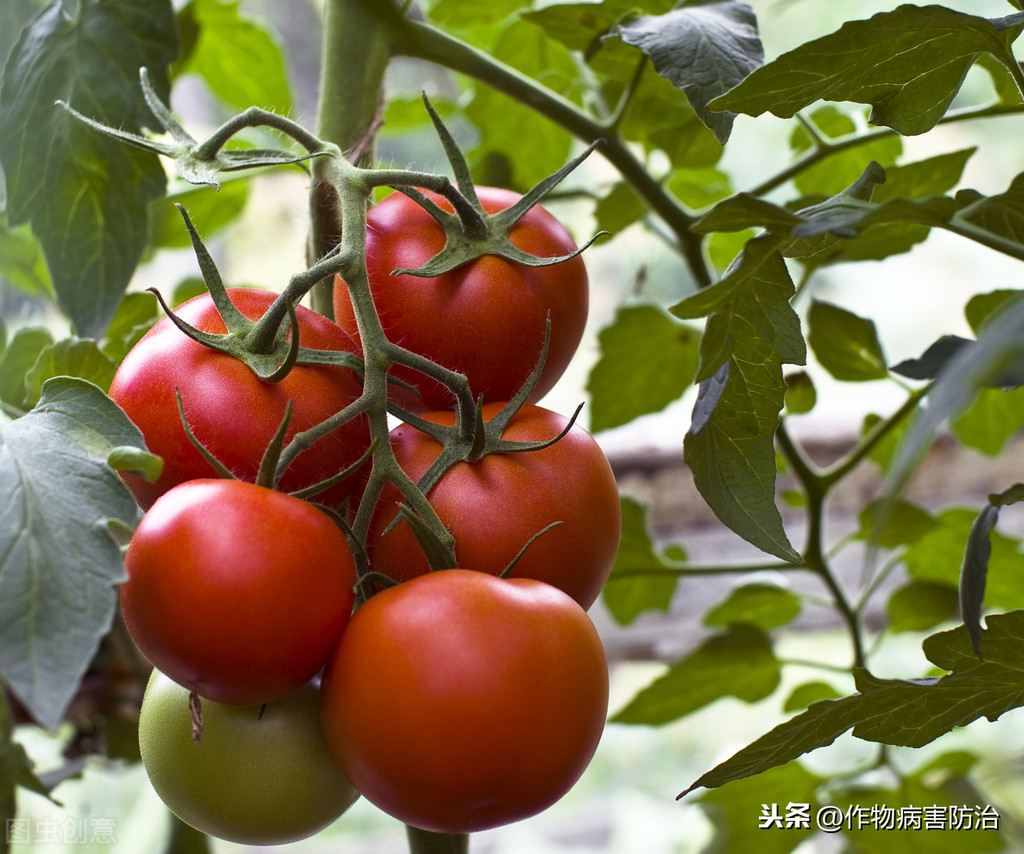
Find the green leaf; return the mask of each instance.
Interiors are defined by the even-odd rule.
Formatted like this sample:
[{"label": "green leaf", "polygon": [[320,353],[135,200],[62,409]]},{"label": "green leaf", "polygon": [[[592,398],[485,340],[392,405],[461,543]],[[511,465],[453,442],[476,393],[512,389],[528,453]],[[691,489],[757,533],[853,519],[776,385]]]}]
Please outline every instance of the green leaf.
[{"label": "green leaf", "polygon": [[0,211],[0,280],[29,295],[52,295],[53,287],[42,248],[27,223],[12,229],[7,225],[5,212]]},{"label": "green leaf", "polygon": [[175,69],[176,75],[195,74],[201,77],[213,93],[229,106],[239,111],[254,105],[285,115],[292,111],[292,99],[282,47],[275,36],[259,22],[243,15],[239,3],[231,0],[192,0],[179,12],[181,31],[195,35]]},{"label": "green leaf", "polygon": [[0,668],[9,686],[36,720],[51,730],[57,726],[103,636],[109,629],[116,607],[116,585],[125,577],[121,553],[107,527],[114,521],[133,526],[139,508],[106,459],[116,446],[145,447],[141,435],[119,408],[95,386],[83,380],[63,378],[47,382],[39,405],[24,417],[0,427],[0,494],[6,497],[0,524]]},{"label": "green leaf", "polygon": [[855,737],[896,746],[921,747],[950,731],[985,716],[992,722],[1006,712],[1024,705],[1024,668],[1019,651],[1024,637],[1024,611],[989,616],[982,636],[986,657],[983,662],[974,655],[966,632],[962,627],[926,638],[922,648],[930,661],[950,673],[942,677],[911,680],[879,679],[862,670],[857,670],[858,693],[839,699],[814,702],[805,712],[779,725],[697,780],[683,794],[700,787],[712,788],[780,766],[807,752],[829,745],[840,735],[852,729]]},{"label": "green leaf", "polygon": [[699,648],[669,668],[667,672],[638,693],[624,708],[612,717],[612,721],[620,723],[662,725],[676,720],[726,696],[736,697],[748,703],[754,703],[770,695],[779,686],[781,667],[765,634],[752,626],[737,625],[704,641]]},{"label": "green leaf", "polygon": [[959,218],[1005,239],[1024,245],[1024,172],[1014,178],[1006,192],[990,197],[980,197],[960,212]]},{"label": "green leaf", "polygon": [[805,709],[812,703],[821,700],[838,698],[842,696],[833,686],[826,682],[816,680],[804,683],[794,688],[783,705],[783,711],[790,712]]},{"label": "green leaf", "polygon": [[736,625],[749,625],[766,632],[787,624],[799,615],[801,608],[800,598],[791,591],[776,584],[751,582],[735,587],[727,597],[709,610],[704,616],[703,623],[711,627],[724,627]]},{"label": "green leaf", "polygon": [[948,585],[924,581],[912,581],[892,592],[887,602],[886,609],[891,631],[896,632],[918,632],[928,630],[956,616],[958,608],[958,597],[956,588]]},{"label": "green leaf", "polygon": [[490,0],[485,4],[481,4],[476,0],[439,0],[431,6],[430,17],[432,21],[448,26],[465,26],[470,22],[474,25],[491,24],[503,19],[529,3],[522,0]]},{"label": "green leaf", "polygon": [[701,169],[678,169],[672,173],[667,185],[669,190],[686,206],[692,210],[697,210],[706,208],[730,196],[733,192],[730,176],[720,169],[709,167]]},{"label": "green leaf", "polygon": [[591,371],[586,387],[592,399],[590,428],[594,432],[626,424],[644,414],[659,411],[682,396],[692,383],[698,367],[700,331],[681,323],[656,306],[640,305],[620,308],[613,322],[599,333],[600,358]]},{"label": "green leaf", "polygon": [[561,43],[571,50],[583,52],[589,55],[603,47],[603,36],[607,35],[624,15],[634,10],[638,4],[625,0],[608,0],[597,2],[587,2],[552,4],[540,9],[523,11],[522,18],[542,28],[546,36]]},{"label": "green leaf", "polygon": [[815,406],[817,399],[817,394],[813,381],[805,371],[796,371],[786,374],[785,379],[786,386],[785,399],[785,407],[789,414],[804,414],[810,412]]},{"label": "green leaf", "polygon": [[600,231],[606,231],[614,235],[641,219],[647,212],[647,207],[628,184],[621,182],[615,185],[608,193],[600,198],[595,207],[596,228]]},{"label": "green leaf", "polygon": [[[571,138],[568,132],[539,115],[531,109],[488,86],[479,83],[465,111],[466,117],[478,128],[482,140],[478,148],[468,154],[472,162],[478,162],[488,159],[504,162],[510,174],[508,185],[525,190],[564,166],[570,155]],[[490,52],[492,56],[529,75],[543,76],[546,84],[570,98],[576,88],[577,68],[565,48],[544,38],[543,32],[521,21],[503,30]],[[515,134],[507,132],[514,126]]]},{"label": "green leaf", "polygon": [[864,381],[888,378],[886,362],[874,322],[835,305],[814,299],[809,312],[809,328],[807,340],[819,363],[836,379],[844,381]]},{"label": "green leaf", "polygon": [[[908,574],[914,580],[934,582],[956,588],[959,584],[964,553],[978,511],[970,508],[949,508],[935,516],[936,526],[910,544],[902,557]],[[991,552],[988,562],[988,570],[985,596],[991,608],[1004,609],[1024,608],[1024,589],[1022,589],[1020,569],[1024,562],[1020,541],[997,531],[990,531]]]},{"label": "green leaf", "polygon": [[760,238],[750,242],[733,271],[717,283],[674,306],[670,311],[678,317],[691,318],[711,313],[701,344],[700,390],[690,428],[684,440],[684,459],[693,472],[699,491],[721,521],[761,550],[796,564],[803,561],[787,539],[775,500],[777,470],[774,439],[786,393],[782,364],[804,364],[806,353],[798,317],[789,302],[795,290],[784,261],[771,238]]},{"label": "green leaf", "polygon": [[47,329],[40,327],[25,327],[17,331],[8,343],[0,360],[0,403],[7,414],[19,415],[31,408],[25,378],[42,352],[54,343],[53,337]]},{"label": "green leaf", "polygon": [[950,424],[956,436],[964,446],[973,448],[989,456],[997,456],[1003,449],[1008,441],[1024,427],[1024,387],[1007,390],[986,388],[980,391],[976,400]]},{"label": "green leaf", "polygon": [[[135,292],[126,294],[104,336],[99,342],[100,348],[107,357],[118,365],[130,350],[163,314],[162,310],[154,294],[147,292]],[[179,305],[181,300],[173,304]]]},{"label": "green leaf", "polygon": [[157,91],[165,98],[169,88],[166,71],[176,52],[176,34],[171,0],[101,0],[78,4],[75,16],[66,16],[61,4],[53,3],[24,31],[7,64],[0,93],[0,157],[6,177],[8,215],[12,226],[29,222],[45,253],[57,301],[82,337],[97,337],[104,331],[149,240],[147,204],[164,193],[165,175],[156,156],[104,137],[53,104],[61,98],[80,112],[108,125],[136,132],[153,121],[143,102],[138,69],[148,67]]},{"label": "green leaf", "polygon": [[676,570],[685,559],[685,552],[678,548],[671,558],[655,548],[646,525],[646,509],[633,499],[623,496],[621,500],[621,531],[619,547],[611,574],[602,591],[602,598],[612,617],[621,625],[627,625],[643,612],[649,610],[667,611],[678,584],[678,574]]},{"label": "green leaf", "polygon": [[712,130],[720,143],[726,142],[730,135],[734,118],[731,113],[711,111],[707,106],[710,101],[732,88],[764,61],[763,47],[757,33],[756,17],[748,4],[729,0],[674,9],[662,15],[636,17],[618,26],[619,35],[626,43],[640,48],[650,59],[656,71],[685,93],[690,104],[702,122]]},{"label": "green leaf", "polygon": [[[752,850],[762,854],[787,854],[816,832],[815,820],[819,807],[817,791],[825,780],[794,762],[768,771],[755,777],[733,782],[719,790],[702,793],[698,803],[714,825],[715,834],[706,851],[718,854],[749,854]],[[798,804],[807,804],[806,823],[800,820],[800,814],[793,806]]]},{"label": "green leaf", "polygon": [[963,560],[960,579],[959,596],[961,614],[964,625],[976,655],[981,659],[981,616],[989,562],[992,550],[991,536],[999,517],[999,507],[988,504],[981,511],[971,527]]},{"label": "green leaf", "polygon": [[885,549],[893,550],[916,542],[922,537],[938,528],[940,524],[930,513],[920,506],[904,501],[887,502],[880,499],[871,502],[864,506],[858,514],[859,528],[853,537]]},{"label": "green leaf", "polygon": [[221,178],[218,191],[212,191],[210,187],[179,186],[165,198],[160,199],[150,205],[153,236],[151,242],[152,248],[191,248],[192,244],[187,229],[174,204],[180,204],[187,209],[192,220],[200,226],[205,240],[224,228],[241,214],[248,197],[249,181],[243,178]]},{"label": "green leaf", "polygon": [[791,118],[800,110],[819,100],[860,102],[871,105],[870,123],[889,127],[903,135],[916,135],[931,129],[945,113],[960,88],[970,67],[987,52],[1009,67],[1016,61],[1010,46],[1024,27],[1024,13],[992,21],[935,5],[923,7],[903,5],[894,11],[878,13],[869,19],[846,22],[838,31],[804,44],[756,70],[731,91],[710,103],[711,108],[758,116],[766,111],[782,118]]},{"label": "green leaf", "polygon": [[25,378],[26,401],[29,406],[34,406],[40,399],[44,383],[53,377],[69,376],[87,380],[101,388],[104,392],[108,390],[118,365],[101,351],[96,341],[90,339],[68,338],[57,342],[42,351]]},{"label": "green leaf", "polygon": [[999,289],[991,292],[972,295],[965,306],[964,314],[974,334],[978,335],[985,324],[1007,301],[1021,296],[1021,291],[1014,289]]}]

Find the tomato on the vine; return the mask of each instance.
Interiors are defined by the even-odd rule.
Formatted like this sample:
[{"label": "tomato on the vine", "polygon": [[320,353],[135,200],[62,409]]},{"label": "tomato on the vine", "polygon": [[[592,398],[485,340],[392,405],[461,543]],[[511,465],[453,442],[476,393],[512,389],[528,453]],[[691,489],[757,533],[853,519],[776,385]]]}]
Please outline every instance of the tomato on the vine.
[{"label": "tomato on the vine", "polygon": [[435,572],[377,593],[356,611],[325,671],[321,686],[322,720],[328,745],[345,774],[369,801],[403,822],[430,831],[454,833],[477,831],[524,819],[551,806],[573,786],[593,757],[603,731],[608,701],[608,668],[599,635],[583,608],[561,591],[533,579],[501,579],[482,572],[456,569]]},{"label": "tomato on the vine", "polygon": [[[580,256],[551,266],[533,267],[488,254],[442,275],[426,278],[406,274],[392,275],[393,270],[419,268],[445,246],[446,233],[423,207],[398,191],[370,209],[367,220],[367,265],[370,287],[385,332],[392,341],[443,366],[466,375],[473,395],[489,401],[510,399],[526,382],[541,356],[548,317],[551,323],[549,352],[532,400],[539,400],[562,375],[580,343],[588,312],[588,276]],[[561,257],[576,251],[577,246],[562,224],[541,206],[533,206],[510,231],[509,238],[516,247],[539,257]],[[396,368],[392,374],[419,389],[420,399],[396,385],[391,395],[409,409],[424,411],[447,408],[453,400],[449,391],[437,382],[409,369]],[[357,337],[356,322],[346,286],[339,278],[334,285],[335,322]],[[511,191],[490,187],[475,188],[486,212],[500,211],[513,205],[521,196]],[[452,210],[450,204],[438,195],[424,193],[443,209]]]},{"label": "tomato on the vine", "polygon": [[303,685],[323,666],[349,619],[354,601],[355,566],[346,538],[332,519],[313,505],[292,496],[241,481],[202,479],[180,484],[158,499],[144,516],[128,546],[125,561],[128,576],[120,591],[124,621],[141,652],[162,672],[206,698],[229,704],[272,702]]},{"label": "tomato on the vine", "polygon": [[[526,546],[511,576],[543,580],[565,591],[585,608],[593,604],[612,569],[620,538],[621,515],[619,495],[612,468],[597,442],[575,423],[556,443],[540,450],[489,454],[474,462],[459,462],[449,469],[427,493],[428,500],[454,538],[457,563],[499,576]],[[372,568],[400,582],[429,571],[429,565],[409,523],[402,520],[388,530],[403,499],[395,486],[388,484],[382,495],[367,539]],[[417,482],[442,451],[438,441],[405,423],[391,431],[391,441],[399,466]],[[564,430],[569,419],[543,407],[527,404],[513,417],[501,436],[505,440],[531,442],[550,440]],[[452,411],[427,414],[426,419],[447,425],[455,422]],[[489,422],[504,405],[492,402],[481,409],[484,420]],[[553,523],[561,524],[539,533]]]},{"label": "tomato on the vine", "polygon": [[[142,432],[149,450],[163,458],[165,468],[153,485],[136,475],[122,475],[144,509],[174,485],[191,479],[215,476],[215,471],[189,440],[181,422],[174,389],[179,389],[189,426],[200,443],[239,478],[254,481],[262,455],[281,423],[290,400],[293,409],[285,440],[335,414],[362,394],[361,382],[355,372],[339,366],[295,366],[280,383],[263,382],[242,361],[193,341],[166,317],[157,322],[128,354],[113,379],[109,393]],[[370,443],[367,422],[363,415],[331,432],[300,453],[278,484],[283,491],[294,491],[327,479],[358,460]],[[350,336],[325,317],[302,306],[296,306],[300,344],[308,348],[354,352],[358,348]],[[227,330],[209,294],[202,294],[181,305],[174,312],[190,325],[204,332],[223,333]],[[276,296],[272,292],[234,287],[227,292],[239,311],[251,320],[259,320]],[[355,478],[347,478],[318,496],[317,501],[340,504],[354,489]]]},{"label": "tomato on the vine", "polygon": [[230,706],[202,700],[202,735],[197,743],[193,738],[189,691],[155,670],[147,686],[139,717],[139,744],[144,767],[157,794],[180,819],[205,833],[245,845],[277,845],[308,837],[337,819],[359,796],[331,757],[319,722],[319,692],[311,682],[284,698],[261,709],[256,706]]}]

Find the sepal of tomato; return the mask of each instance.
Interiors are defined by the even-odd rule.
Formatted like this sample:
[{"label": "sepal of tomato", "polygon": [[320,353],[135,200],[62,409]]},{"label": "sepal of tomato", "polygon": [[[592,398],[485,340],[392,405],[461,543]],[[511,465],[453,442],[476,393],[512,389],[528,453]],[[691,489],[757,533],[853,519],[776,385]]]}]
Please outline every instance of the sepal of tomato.
[{"label": "sepal of tomato", "polygon": [[[542,373],[530,399],[539,400],[561,377],[579,345],[587,319],[589,300],[588,278],[584,262],[578,255],[551,266],[536,267],[488,254],[440,275],[425,277],[393,271],[420,268],[446,246],[446,232],[424,208],[402,193],[394,193],[370,209],[367,219],[366,261],[370,287],[381,323],[390,340],[453,371],[466,374],[473,397],[495,402],[512,398],[530,376],[541,355],[550,318],[550,344]],[[536,204],[508,231],[511,243],[531,255],[546,258],[566,256],[577,251],[577,245],[562,224],[544,208]],[[394,384],[391,397],[409,410],[420,412],[448,408],[454,399],[450,391],[438,382],[410,369],[396,366],[394,376],[416,387],[420,397]],[[334,306],[336,323],[358,339],[356,319],[346,285],[340,278],[335,281]],[[514,192],[492,187],[475,187],[476,194],[486,213],[508,209],[521,197]],[[423,193],[445,211],[454,208],[437,194]]]},{"label": "sepal of tomato", "polygon": [[347,777],[372,804],[409,825],[440,833],[467,833],[499,826],[534,815],[556,802],[576,783],[597,750],[607,713],[609,673],[600,637],[585,611],[567,595],[545,583],[530,579],[502,579],[474,570],[454,569],[435,572],[377,593],[358,609],[325,670],[321,686],[321,718],[329,748]]},{"label": "sepal of tomato", "polygon": [[[289,400],[293,408],[284,441],[334,415],[362,394],[361,381],[351,369],[330,365],[295,365],[281,382],[264,382],[240,360],[191,339],[166,316],[154,325],[125,358],[114,377],[109,394],[143,433],[148,449],[164,459],[163,473],[153,484],[130,472],[121,475],[143,508],[147,508],[162,494],[179,482],[215,476],[215,471],[187,437],[178,408],[176,390],[180,392],[185,417],[196,439],[238,478],[255,481],[263,453],[283,420]],[[360,416],[327,434],[297,456],[278,484],[283,491],[295,491],[322,482],[358,460],[370,443],[366,416]],[[358,347],[351,337],[328,319],[300,305],[295,308],[301,346],[314,349],[352,352]],[[209,294],[201,294],[177,308],[174,313],[186,323],[204,332],[223,334],[227,329]],[[234,288],[226,292],[242,314],[253,320],[260,318],[277,295],[256,289]],[[355,478],[346,478],[316,497],[324,503],[340,505],[355,487]]]},{"label": "sepal of tomato", "polygon": [[225,704],[253,704],[277,700],[310,680],[323,666],[349,619],[354,601],[355,566],[346,538],[327,514],[299,498],[241,481],[202,479],[181,484],[160,497],[144,516],[130,542],[124,559],[128,576],[119,593],[127,629],[143,654],[173,680],[207,698]]},{"label": "sepal of tomato", "polygon": [[[620,540],[621,514],[618,487],[611,466],[595,439],[575,423],[559,440],[540,450],[487,454],[475,462],[462,461],[449,468],[427,492],[427,499],[454,538],[457,563],[498,576],[523,552],[510,575],[541,580],[560,588],[587,609],[594,603],[611,571]],[[367,547],[373,569],[400,582],[428,572],[431,568],[407,520],[393,524],[403,497],[392,484],[384,488],[370,530]],[[442,452],[441,442],[405,423],[391,431],[391,441],[399,466],[417,482]],[[512,418],[501,435],[509,442],[543,442],[558,436],[569,424],[564,415],[527,403]],[[482,406],[483,421],[490,421],[504,408],[502,403],[493,403]],[[428,422],[454,424],[452,411],[427,414]]]}]

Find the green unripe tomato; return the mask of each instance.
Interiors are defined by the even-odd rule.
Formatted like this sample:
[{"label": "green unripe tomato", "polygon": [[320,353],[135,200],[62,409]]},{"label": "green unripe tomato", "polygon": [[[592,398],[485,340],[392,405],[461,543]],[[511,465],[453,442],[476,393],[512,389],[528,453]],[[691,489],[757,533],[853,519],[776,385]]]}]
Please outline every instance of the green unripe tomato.
[{"label": "green unripe tomato", "polygon": [[202,699],[203,732],[199,742],[193,740],[188,690],[154,670],[144,696],[139,723],[139,739],[143,763],[156,792],[174,814],[188,824],[211,835],[242,844],[270,846],[309,837],[337,819],[359,796],[332,759],[319,724],[319,691],[312,683],[265,707],[261,716],[258,706],[229,706]]}]

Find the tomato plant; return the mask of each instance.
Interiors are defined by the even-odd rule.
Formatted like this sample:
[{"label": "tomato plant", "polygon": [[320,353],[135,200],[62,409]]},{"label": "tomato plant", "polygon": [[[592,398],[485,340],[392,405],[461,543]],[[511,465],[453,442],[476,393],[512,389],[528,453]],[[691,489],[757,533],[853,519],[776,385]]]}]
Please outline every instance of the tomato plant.
[{"label": "tomato plant", "polygon": [[452,569],[431,573],[379,593],[358,609],[325,670],[322,686],[322,718],[328,745],[346,775],[367,799],[408,824],[435,832],[464,833],[502,825],[540,812],[564,795],[586,768],[601,738],[608,701],[608,673],[602,644],[592,623],[577,603],[550,585],[531,579],[499,579],[482,572]]},{"label": "tomato plant", "polygon": [[[532,267],[490,254],[439,275],[424,277],[394,271],[421,267],[445,247],[446,232],[420,204],[401,193],[394,193],[372,208],[367,217],[366,261],[370,287],[385,332],[397,343],[467,377],[473,394],[489,402],[511,399],[530,376],[541,355],[550,318],[550,344],[542,373],[531,397],[537,401],[559,380],[580,343],[588,312],[588,273],[580,256],[552,266]],[[540,205],[532,207],[507,234],[514,246],[541,258],[562,257],[578,250],[574,241],[561,223]],[[396,385],[391,394],[406,406],[427,411],[447,408],[453,401],[451,392],[441,384],[410,369],[397,369],[393,375],[417,388],[418,397]],[[345,283],[338,281],[334,290],[335,322],[355,337],[359,332]],[[490,213],[510,208],[521,196],[505,189],[483,186],[475,189],[484,210]],[[434,193],[427,197],[451,211],[451,205]]]},{"label": "tomato plant", "polygon": [[[296,365],[280,383],[263,382],[242,361],[196,342],[166,317],[159,320],[124,359],[113,378],[109,394],[140,429],[150,450],[164,459],[164,470],[155,484],[129,472],[124,478],[144,508],[174,485],[191,479],[214,476],[215,471],[187,436],[178,409],[176,390],[180,395],[185,417],[196,439],[237,477],[254,481],[262,455],[285,416],[287,404],[293,405],[286,440],[328,418],[359,397],[362,389],[356,373],[336,365]],[[288,492],[311,486],[334,475],[357,461],[370,442],[365,418],[357,418],[321,438],[297,457],[278,484]],[[301,346],[327,350],[352,351],[353,339],[326,318],[302,306],[296,308]],[[183,321],[204,332],[226,333],[226,326],[209,294],[201,294],[174,310]],[[260,318],[277,295],[272,292],[232,287],[229,297],[242,314],[252,320]],[[344,479],[318,496],[321,501],[338,505],[352,491],[355,479]]]},{"label": "tomato plant", "polygon": [[[610,464],[596,441],[576,423],[557,442],[539,450],[509,453],[490,453],[474,461],[465,460],[450,467],[427,492],[428,500],[454,538],[457,564],[499,576],[519,557],[511,576],[539,579],[560,588],[587,609],[594,603],[611,571],[619,543],[620,509],[617,485]],[[428,562],[408,521],[393,524],[402,498],[393,486],[382,495],[367,543],[373,568],[399,582],[429,571]],[[399,425],[390,434],[397,461],[413,480],[420,480],[442,452],[439,441],[409,425]],[[545,442],[561,435],[569,419],[548,409],[527,404],[512,419],[501,435],[506,441]],[[503,407],[499,402],[483,406],[482,419],[490,421]],[[434,423],[453,423],[451,411],[425,416]]]},{"label": "tomato plant", "polygon": [[353,605],[354,566],[347,541],[332,519],[315,507],[289,495],[241,481],[202,479],[180,484],[158,499],[143,518],[130,542],[125,559],[128,578],[121,586],[121,604],[125,622],[139,648],[158,669],[203,697],[227,704],[250,704],[275,701],[310,680],[322,666],[347,622]]},{"label": "tomato plant", "polygon": [[209,701],[202,702],[202,734],[196,741],[188,690],[161,673],[154,670],[146,690],[139,717],[139,739],[143,764],[157,794],[179,818],[196,828],[220,838],[248,845],[278,845],[311,836],[339,817],[359,796],[330,756],[319,721],[319,692],[313,684],[306,684],[288,696],[263,707],[225,705]]}]

